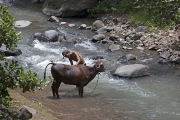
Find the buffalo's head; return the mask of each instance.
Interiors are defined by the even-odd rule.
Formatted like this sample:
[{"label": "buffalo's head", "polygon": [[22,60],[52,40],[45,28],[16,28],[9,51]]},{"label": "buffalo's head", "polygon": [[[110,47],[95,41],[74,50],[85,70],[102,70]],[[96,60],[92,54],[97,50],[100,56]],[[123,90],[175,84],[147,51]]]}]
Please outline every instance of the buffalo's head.
[{"label": "buffalo's head", "polygon": [[96,61],[95,65],[94,65],[97,71],[100,72],[105,72],[105,68],[102,62],[103,61],[98,61],[100,60]]}]

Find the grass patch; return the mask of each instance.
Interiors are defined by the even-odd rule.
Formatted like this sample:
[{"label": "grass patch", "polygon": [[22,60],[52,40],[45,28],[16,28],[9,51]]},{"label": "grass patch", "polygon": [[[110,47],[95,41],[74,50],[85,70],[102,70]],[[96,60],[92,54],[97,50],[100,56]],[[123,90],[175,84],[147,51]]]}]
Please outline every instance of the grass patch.
[{"label": "grass patch", "polygon": [[124,0],[118,1],[114,0],[114,2],[110,2],[110,0],[102,0],[96,7],[88,11],[92,14],[102,14],[106,13],[124,14],[128,14],[129,16],[130,21],[135,25],[143,25],[148,27],[150,32],[153,32],[157,30],[157,29],[161,30],[165,30],[176,27],[180,25],[180,1],[146,1],[128,0]]},{"label": "grass patch", "polygon": [[12,98],[12,100],[13,104],[12,102],[13,107],[17,108],[18,109],[23,105],[25,105],[34,109],[38,111],[37,112],[34,116],[33,114],[33,118],[30,120],[59,120],[47,111],[49,110],[40,104],[36,104],[26,98],[15,91],[13,90],[9,90],[10,95]]}]

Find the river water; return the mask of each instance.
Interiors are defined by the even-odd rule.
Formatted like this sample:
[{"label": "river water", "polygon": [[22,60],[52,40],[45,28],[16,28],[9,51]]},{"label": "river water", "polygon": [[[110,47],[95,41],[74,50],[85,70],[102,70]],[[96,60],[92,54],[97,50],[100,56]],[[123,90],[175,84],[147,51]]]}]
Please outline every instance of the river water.
[{"label": "river water", "polygon": [[[70,28],[46,21],[49,17],[41,13],[42,4],[28,5],[32,3],[26,1],[27,5],[22,2],[18,2],[11,4],[7,4],[10,12],[16,20],[28,20],[32,22],[32,24],[25,28],[16,29],[22,33],[23,39],[17,46],[22,50],[23,54],[17,57],[9,57],[9,59],[17,59],[26,69],[30,69],[38,73],[39,77],[43,77],[44,68],[48,64],[50,60],[56,61],[62,63],[69,64],[68,60],[62,58],[61,52],[67,48],[71,50],[79,51],[84,57],[87,65],[92,65],[94,61],[88,58],[94,55],[101,55],[104,57],[103,62],[107,71],[100,74],[97,87],[93,94],[90,95],[96,84],[97,77],[85,87],[84,98],[78,98],[78,92],[74,87],[66,85],[62,85],[63,87],[59,91],[61,98],[60,100],[51,99],[52,94],[50,89],[50,85],[38,93],[28,94],[21,94],[35,102],[40,102],[59,119],[70,120],[142,120],[180,120],[180,74],[178,66],[160,65],[156,63],[157,57],[152,55],[147,58],[141,57],[134,63],[140,63],[148,65],[150,68],[150,76],[130,79],[115,77],[111,76],[110,71],[118,66],[126,64],[118,59],[121,54],[127,54],[127,51],[121,51],[113,53],[109,52],[100,45],[89,42],[89,39],[95,34],[89,30],[79,30],[76,28]],[[53,29],[58,29],[60,31],[75,38],[82,40],[82,43],[73,45],[72,44],[52,43],[44,43],[37,40],[33,41],[32,37],[33,33]],[[61,20],[78,25],[84,23],[88,25],[92,25],[94,19],[82,18],[70,18]],[[47,71],[47,76],[51,75],[49,68]],[[6,4],[1,0],[0,2],[0,4]],[[133,53],[134,51],[128,51],[128,53]]]}]

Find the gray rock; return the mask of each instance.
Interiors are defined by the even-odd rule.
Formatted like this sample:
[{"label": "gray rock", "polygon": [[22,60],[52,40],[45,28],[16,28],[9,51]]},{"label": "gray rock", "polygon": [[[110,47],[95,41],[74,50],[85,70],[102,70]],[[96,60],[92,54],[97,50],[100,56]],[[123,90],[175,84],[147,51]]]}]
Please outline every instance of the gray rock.
[{"label": "gray rock", "polygon": [[53,22],[57,22],[58,24],[59,20],[56,16],[51,16],[48,20],[48,21]]},{"label": "gray rock", "polygon": [[92,42],[97,42],[102,40],[105,39],[105,35],[103,34],[99,34],[92,37]]},{"label": "gray rock", "polygon": [[127,61],[132,60],[136,60],[136,56],[132,54],[127,54],[126,57]]},{"label": "gray rock", "polygon": [[81,30],[86,29],[87,25],[85,24],[81,24],[79,28],[79,29],[83,29]]},{"label": "gray rock", "polygon": [[111,34],[109,37],[109,40],[114,41],[118,41],[119,37],[119,36],[115,34]]},{"label": "gray rock", "polygon": [[18,113],[19,113],[18,116],[19,119],[26,120],[31,119],[33,116],[34,113],[35,115],[36,111],[36,110],[32,108],[25,106],[24,104],[20,109]]},{"label": "gray rock", "polygon": [[47,30],[49,31],[45,31],[44,35],[46,39],[50,42],[57,42],[58,40],[59,35],[57,31],[55,30]]},{"label": "gray rock", "polygon": [[92,28],[93,32],[94,30],[98,30],[99,28],[104,27],[104,23],[100,20],[97,20],[93,23]]},{"label": "gray rock", "polygon": [[120,45],[112,44],[109,46],[109,50],[113,51],[111,52],[116,51],[120,49]]},{"label": "gray rock", "polygon": [[170,57],[171,53],[168,51],[163,51],[165,52],[161,52],[160,55],[161,58],[168,59]]},{"label": "gray rock", "polygon": [[23,28],[28,26],[32,23],[30,21],[26,20],[17,20],[19,21],[15,21],[15,25],[14,26],[18,28]]},{"label": "gray rock", "polygon": [[173,54],[170,58],[170,62],[173,63],[180,64],[180,57],[178,56],[174,56]]},{"label": "gray rock", "polygon": [[46,0],[43,5],[43,7],[42,12],[47,15],[50,15],[62,17],[66,17],[83,16],[87,16],[87,9],[89,9],[96,6],[97,4],[97,0],[75,0],[77,1],[73,0]]},{"label": "gray rock", "polygon": [[130,65],[125,65],[120,67],[116,69],[114,74],[121,77],[126,77],[130,78],[137,77],[145,76],[149,75],[149,67],[145,65],[141,64],[134,64]]},{"label": "gray rock", "polygon": [[20,49],[14,48],[15,49],[7,50],[0,50],[0,53],[4,53],[5,56],[17,56],[22,54],[22,51]]},{"label": "gray rock", "polygon": [[96,33],[101,34],[107,33],[107,27],[105,26],[100,28],[96,31],[98,32]]},{"label": "gray rock", "polygon": [[155,45],[148,46],[150,47],[147,49],[152,50],[157,50],[157,45],[153,44]]},{"label": "gray rock", "polygon": [[142,36],[142,34],[135,34],[131,37],[129,37],[133,40],[139,40]]},{"label": "gray rock", "polygon": [[146,32],[144,33],[148,32],[148,28],[145,26],[138,26],[136,29],[137,32]]},{"label": "gray rock", "polygon": [[38,39],[40,41],[44,41],[45,37],[44,39],[44,34],[39,32],[35,33],[34,33],[33,37],[34,35],[34,39]]},{"label": "gray rock", "polygon": [[74,24],[70,24],[67,26],[71,27],[75,27],[76,25]]}]

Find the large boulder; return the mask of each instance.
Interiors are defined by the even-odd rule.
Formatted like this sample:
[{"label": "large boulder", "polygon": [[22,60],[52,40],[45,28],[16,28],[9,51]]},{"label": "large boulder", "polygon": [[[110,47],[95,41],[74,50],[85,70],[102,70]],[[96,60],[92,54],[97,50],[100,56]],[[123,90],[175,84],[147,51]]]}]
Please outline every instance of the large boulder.
[{"label": "large boulder", "polygon": [[149,75],[149,67],[145,65],[141,64],[133,64],[131,65],[125,65],[120,67],[116,69],[114,74],[121,77],[129,77],[127,78],[139,77]]},{"label": "large boulder", "polygon": [[52,15],[62,17],[70,17],[79,16],[83,16],[87,15],[87,9],[91,8],[95,6],[96,6],[97,2],[97,0],[46,0],[43,5],[43,9],[42,10],[44,14],[48,15]]},{"label": "large boulder", "polygon": [[43,33],[40,32],[34,33],[34,38],[40,40],[38,41],[47,42],[57,42],[59,38],[59,34],[58,31],[54,30],[48,30]]},{"label": "large boulder", "polygon": [[36,110],[27,106],[23,105],[18,112],[18,118],[21,120],[27,120],[32,118],[35,113],[36,115],[37,111]]},{"label": "large boulder", "polygon": [[14,48],[15,49],[8,50],[4,50],[0,49],[0,55],[2,53],[6,56],[18,56],[22,54],[22,51],[20,49]]}]

